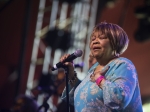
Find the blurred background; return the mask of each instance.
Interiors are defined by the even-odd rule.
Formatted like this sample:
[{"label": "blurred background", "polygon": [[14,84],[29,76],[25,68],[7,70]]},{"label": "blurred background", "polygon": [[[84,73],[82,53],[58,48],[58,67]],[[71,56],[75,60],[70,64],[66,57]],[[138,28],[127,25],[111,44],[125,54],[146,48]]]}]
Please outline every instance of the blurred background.
[{"label": "blurred background", "polygon": [[72,53],[79,49],[80,49],[84,52],[82,56],[74,61],[79,79],[83,79],[88,70],[89,48],[88,44],[90,35],[93,27],[98,23],[104,21],[114,23],[120,25],[128,34],[130,41],[128,49],[122,56],[129,58],[134,63],[138,73],[144,112],[150,112],[150,41],[150,0],[0,0],[0,77],[0,112],[10,111],[14,106],[19,95],[27,96],[31,98],[35,101],[42,111],[43,108],[50,112],[65,112],[65,103],[61,101],[60,96],[65,86],[65,82],[64,79],[65,75],[62,69],[52,72],[51,67],[59,61],[60,56],[66,53]]}]

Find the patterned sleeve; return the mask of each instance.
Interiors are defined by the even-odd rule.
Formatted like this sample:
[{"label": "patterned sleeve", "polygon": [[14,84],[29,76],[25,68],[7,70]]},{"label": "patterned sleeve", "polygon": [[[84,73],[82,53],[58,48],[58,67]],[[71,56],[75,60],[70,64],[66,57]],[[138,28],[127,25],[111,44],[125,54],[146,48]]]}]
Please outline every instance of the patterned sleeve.
[{"label": "patterned sleeve", "polygon": [[[69,85],[69,103],[73,105],[74,105],[74,92],[76,88],[81,82],[81,80],[78,80],[78,81],[75,86],[76,87],[70,87]],[[94,72],[93,71],[95,68],[99,63],[98,62],[94,64],[88,71],[88,73]],[[61,98],[62,100],[66,100],[66,88],[65,88],[62,94]]]},{"label": "patterned sleeve", "polygon": [[108,106],[109,108],[114,109],[120,110],[125,108],[129,103],[131,100],[134,93],[134,91],[136,86],[137,78],[137,74],[134,65],[131,63],[126,61],[124,62],[120,62],[120,63],[116,65],[116,67],[112,69],[113,72],[109,78],[106,77],[106,80],[102,86],[103,92],[103,94],[104,104]]},{"label": "patterned sleeve", "polygon": [[[69,92],[69,103],[72,105],[74,105],[74,92],[76,88],[80,83],[81,81],[79,79],[78,81],[74,87],[71,87],[69,84],[68,87],[69,91],[68,89]],[[66,87],[63,91],[61,98],[62,100],[66,100]]]}]

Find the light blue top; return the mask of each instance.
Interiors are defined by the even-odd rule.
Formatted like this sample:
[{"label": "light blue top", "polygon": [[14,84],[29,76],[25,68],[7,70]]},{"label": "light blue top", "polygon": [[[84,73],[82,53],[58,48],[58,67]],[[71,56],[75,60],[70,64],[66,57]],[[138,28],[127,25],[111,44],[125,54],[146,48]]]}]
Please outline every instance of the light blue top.
[{"label": "light blue top", "polygon": [[[69,88],[69,94],[70,104],[74,104],[75,110],[75,112],[143,112],[142,109],[140,90],[139,86],[137,73],[135,68],[132,62],[125,58],[121,57],[114,60],[105,66],[104,69],[108,66],[110,67],[108,71],[106,72],[105,77],[106,80],[102,86],[102,89],[98,87],[96,83],[90,81],[90,76],[94,71],[98,63],[94,64],[88,72],[88,74],[85,78],[81,83],[79,81],[78,83],[75,87],[71,88]],[[64,91],[62,95],[62,99],[66,99],[66,93],[64,88]]]}]

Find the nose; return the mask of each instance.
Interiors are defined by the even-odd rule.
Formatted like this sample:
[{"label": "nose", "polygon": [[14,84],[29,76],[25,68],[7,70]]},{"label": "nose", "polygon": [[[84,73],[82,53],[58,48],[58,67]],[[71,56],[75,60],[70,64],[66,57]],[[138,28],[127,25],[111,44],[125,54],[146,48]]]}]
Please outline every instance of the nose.
[{"label": "nose", "polygon": [[96,38],[93,40],[93,44],[95,44],[99,43],[98,38]]}]

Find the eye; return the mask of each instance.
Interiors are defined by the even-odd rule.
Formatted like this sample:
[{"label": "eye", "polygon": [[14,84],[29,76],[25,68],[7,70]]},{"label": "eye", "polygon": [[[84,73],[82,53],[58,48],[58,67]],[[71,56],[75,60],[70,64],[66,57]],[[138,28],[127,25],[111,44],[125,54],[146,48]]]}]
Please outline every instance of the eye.
[{"label": "eye", "polygon": [[101,39],[106,39],[107,37],[103,35],[99,35],[98,38]]},{"label": "eye", "polygon": [[92,35],[90,40],[92,41],[96,39],[96,36],[94,35]]}]

